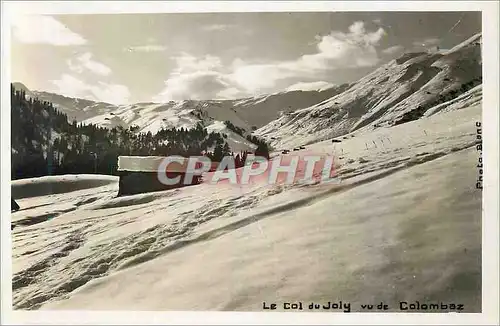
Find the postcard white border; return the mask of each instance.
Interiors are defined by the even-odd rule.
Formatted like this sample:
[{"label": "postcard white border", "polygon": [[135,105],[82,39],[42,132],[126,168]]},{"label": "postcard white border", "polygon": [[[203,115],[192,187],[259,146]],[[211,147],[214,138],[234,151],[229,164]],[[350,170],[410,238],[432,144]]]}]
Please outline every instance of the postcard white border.
[{"label": "postcard white border", "polygon": [[[131,2],[111,1],[69,1],[65,2],[3,1],[1,10],[2,16],[1,42],[2,46],[1,85],[1,197],[2,235],[1,269],[2,281],[2,324],[102,324],[136,325],[171,324],[341,324],[363,325],[446,324],[452,325],[475,324],[480,325],[497,324],[499,309],[499,272],[498,207],[499,133],[499,60],[499,6],[497,1],[345,1],[341,2],[311,1],[298,2],[278,1],[199,1],[176,1],[172,2],[152,1]],[[26,312],[12,311],[12,291],[10,285],[12,272],[11,257],[10,213],[8,199],[10,195],[10,108],[10,84],[11,80],[10,63],[10,21],[20,14],[68,14],[190,12],[261,12],[265,11],[418,11],[482,11],[483,46],[483,159],[486,178],[483,185],[483,208],[482,313],[478,314],[450,313],[446,314],[394,313],[313,313],[217,312],[143,312],[125,311],[113,312],[69,311],[32,311]]]}]

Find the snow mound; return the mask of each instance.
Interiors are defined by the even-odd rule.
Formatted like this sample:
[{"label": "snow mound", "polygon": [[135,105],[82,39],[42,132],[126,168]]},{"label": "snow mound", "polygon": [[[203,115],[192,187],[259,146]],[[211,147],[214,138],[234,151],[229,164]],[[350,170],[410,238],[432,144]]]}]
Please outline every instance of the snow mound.
[{"label": "snow mound", "polygon": [[[391,311],[397,311],[400,301],[441,302],[462,302],[466,312],[480,311],[481,293],[481,193],[473,189],[474,176],[464,172],[477,160],[474,150],[466,150],[346,191],[307,202],[299,200],[199,235],[160,249],[159,242],[169,235],[180,234],[160,226],[126,241],[136,244],[120,255],[127,256],[144,252],[131,262],[121,266],[120,271],[89,282],[65,300],[50,302],[42,309],[213,310],[262,311],[262,301],[285,302],[296,300],[325,303],[331,300],[352,302],[351,311],[361,311],[359,304],[376,296],[390,306]],[[91,265],[88,273],[63,287],[72,290],[78,284],[86,282],[92,273],[100,273],[114,264],[110,257],[103,257]],[[445,211],[442,203],[449,203]]]},{"label": "snow mound", "polygon": [[55,194],[66,193],[84,189],[87,189],[100,187],[118,182],[118,178],[113,176],[99,175],[64,175],[60,176],[48,176],[37,178],[33,178],[17,180],[11,182],[11,186],[12,198],[16,199],[44,196]]}]

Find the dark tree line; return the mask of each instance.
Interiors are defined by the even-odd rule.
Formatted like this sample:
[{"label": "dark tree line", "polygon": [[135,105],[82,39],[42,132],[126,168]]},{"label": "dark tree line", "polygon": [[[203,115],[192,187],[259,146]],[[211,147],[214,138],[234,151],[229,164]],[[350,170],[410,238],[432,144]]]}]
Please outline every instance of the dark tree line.
[{"label": "dark tree line", "polygon": [[191,129],[180,128],[162,129],[155,134],[149,133],[137,133],[134,127],[126,129],[120,126],[110,129],[91,124],[84,125],[75,121],[69,122],[67,115],[56,109],[51,103],[32,98],[27,99],[24,91],[16,91],[11,84],[11,178],[16,179],[49,175],[93,173],[114,175],[117,171],[117,158],[121,155],[156,156],[179,155],[183,156],[206,155],[214,161],[220,161],[225,155],[233,155],[229,146],[225,141],[222,134],[213,132],[209,133],[201,123]]},{"label": "dark tree line", "polygon": [[256,156],[261,156],[266,158],[269,159],[269,154],[270,150],[269,146],[266,141],[262,139],[252,135],[247,135],[246,139],[254,144],[258,145],[257,146],[255,153]]},{"label": "dark tree line", "polygon": [[[255,155],[257,156],[261,156],[266,158],[269,159],[269,154],[270,150],[269,146],[265,140],[249,134],[245,138],[252,143],[257,145],[257,149],[255,151]],[[236,133],[242,136],[244,136],[246,131],[244,128],[237,127],[228,120],[226,122],[225,120],[225,125],[231,130]],[[251,127],[255,130],[257,128]]]},{"label": "dark tree line", "polygon": [[245,129],[234,125],[233,123],[228,120],[227,120],[224,122],[227,127],[227,128],[236,133],[240,135],[240,136],[244,136],[244,135],[246,131]]}]

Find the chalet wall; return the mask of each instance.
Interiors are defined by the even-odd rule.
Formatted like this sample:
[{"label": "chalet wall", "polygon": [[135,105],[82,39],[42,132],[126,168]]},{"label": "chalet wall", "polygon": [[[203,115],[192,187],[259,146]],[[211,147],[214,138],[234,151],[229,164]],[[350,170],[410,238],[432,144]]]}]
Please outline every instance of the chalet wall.
[{"label": "chalet wall", "polygon": [[[126,171],[119,171],[119,189],[118,196],[129,195],[159,191],[161,191],[188,186],[183,184],[185,173],[171,172],[167,173],[167,177],[172,178],[179,176],[181,176],[179,183],[174,185],[166,185],[160,182],[156,172],[148,172]],[[200,184],[201,178],[194,177],[193,181],[190,185]]]}]

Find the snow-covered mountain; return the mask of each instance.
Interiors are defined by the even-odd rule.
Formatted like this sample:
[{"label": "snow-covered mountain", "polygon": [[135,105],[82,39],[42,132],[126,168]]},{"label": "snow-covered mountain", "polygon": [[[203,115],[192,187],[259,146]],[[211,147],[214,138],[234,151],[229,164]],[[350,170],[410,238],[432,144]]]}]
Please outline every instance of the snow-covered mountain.
[{"label": "snow-covered mountain", "polygon": [[110,128],[121,126],[127,128],[133,127],[139,132],[149,132],[155,133],[161,129],[180,128],[193,128],[201,121],[209,131],[216,131],[227,135],[227,141],[231,148],[236,151],[254,149],[255,145],[247,140],[244,136],[227,127],[224,121],[229,121],[234,125],[245,130],[247,134],[256,129],[263,126],[287,113],[310,106],[329,98],[347,89],[349,85],[345,84],[324,89],[303,91],[295,90],[234,100],[209,100],[203,101],[195,100],[171,101],[164,103],[139,103],[127,105],[115,105],[107,103],[69,97],[47,92],[29,90],[26,86],[19,82],[13,84],[16,89],[25,91],[28,97],[36,97],[43,101],[53,102],[54,107],[67,114],[70,121],[74,120],[87,124],[93,124]]},{"label": "snow-covered mountain", "polygon": [[53,93],[30,90],[20,82],[14,83],[14,87],[19,90],[24,90],[28,96],[53,103],[56,108],[67,114],[69,119],[79,122],[98,124],[107,127],[121,126],[126,127],[137,126],[139,131],[146,131],[156,132],[163,127],[190,128],[196,125],[199,121],[203,121],[206,126],[228,120],[237,126],[249,130],[261,127],[278,118],[284,113],[311,106],[344,91],[350,86],[346,84],[323,89],[303,91],[299,90],[294,90],[259,96],[233,100],[195,100],[171,101],[164,103],[138,103],[127,105],[115,105],[107,103],[68,97]]},{"label": "snow-covered mountain", "polygon": [[[379,68],[350,86],[348,89],[318,104],[285,115],[254,132],[271,140],[275,148],[286,146],[295,146],[306,143],[311,143],[340,136],[362,129],[393,125],[417,119],[441,111],[440,106],[448,109],[466,107],[455,102],[469,102],[471,98],[480,101],[482,88],[481,34],[477,34],[448,51],[437,53],[408,53]],[[455,106],[447,106],[453,102]]]},{"label": "snow-covered mountain", "polygon": [[[477,34],[448,51],[407,53],[381,67],[354,83],[324,89],[303,91],[294,90],[235,100],[188,100],[163,103],[139,103],[119,106],[106,103],[66,97],[58,94],[28,90],[27,94],[51,102],[60,110],[68,115],[69,119],[111,128],[116,126],[135,127],[137,131],[154,133],[163,128],[191,128],[201,121],[208,129],[226,134],[231,147],[237,150],[251,148],[252,144],[239,134],[228,128],[223,121],[228,121],[249,133],[255,129],[254,134],[265,138],[276,148],[308,144],[344,135],[361,129],[382,127],[406,122],[440,112],[445,107],[450,110],[468,106],[470,101],[480,101],[482,94],[481,34]],[[19,87],[27,87],[18,83]]]},{"label": "snow-covered mountain", "polygon": [[26,96],[30,98],[35,98],[52,103],[57,109],[63,113],[67,114],[70,121],[75,120],[80,122],[105,112],[111,112],[116,106],[112,104],[103,102],[97,102],[85,99],[68,97],[53,93],[43,91],[31,90],[20,82],[14,82],[13,85],[16,90],[22,90],[26,92]]}]

